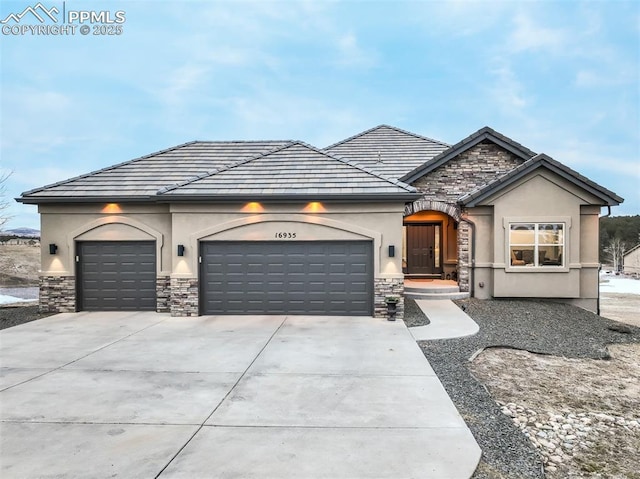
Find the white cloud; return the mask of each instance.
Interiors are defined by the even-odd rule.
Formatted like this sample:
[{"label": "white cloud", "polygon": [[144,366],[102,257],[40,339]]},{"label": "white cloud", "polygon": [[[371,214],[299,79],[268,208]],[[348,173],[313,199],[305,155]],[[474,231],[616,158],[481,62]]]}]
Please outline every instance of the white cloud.
[{"label": "white cloud", "polygon": [[354,67],[372,67],[377,63],[376,56],[373,52],[367,51],[361,47],[355,34],[351,32],[340,36],[337,40],[338,58],[337,62],[339,66]]},{"label": "white cloud", "polygon": [[507,40],[508,49],[515,52],[532,51],[537,51],[558,52],[565,48],[568,36],[568,31],[560,29],[555,29],[543,26],[535,23],[531,15],[520,12],[513,19],[514,25],[514,29]]},{"label": "white cloud", "polygon": [[174,70],[167,79],[167,83],[159,92],[159,97],[163,103],[172,106],[182,106],[192,93],[199,87],[205,84],[210,69],[203,65],[193,64],[186,64]]},{"label": "white cloud", "polygon": [[523,109],[528,106],[530,102],[526,97],[523,86],[516,76],[512,68],[505,61],[498,61],[499,65],[490,71],[494,77],[490,90],[491,96],[496,105],[500,106],[504,113],[511,115],[520,115]]},{"label": "white cloud", "polygon": [[408,2],[404,5],[408,8],[408,18],[425,26],[425,32],[434,32],[439,35],[445,34],[452,37],[464,37],[478,35],[494,28],[503,22],[505,13],[511,10],[511,3],[503,1],[471,0],[439,0],[441,1]]}]

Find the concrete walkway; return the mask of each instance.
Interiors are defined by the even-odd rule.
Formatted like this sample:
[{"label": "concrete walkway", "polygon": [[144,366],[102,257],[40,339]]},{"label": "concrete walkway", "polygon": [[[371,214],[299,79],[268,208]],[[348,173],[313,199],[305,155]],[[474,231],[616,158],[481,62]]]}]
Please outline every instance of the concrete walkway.
[{"label": "concrete walkway", "polygon": [[416,303],[430,320],[430,324],[424,326],[420,326],[408,328],[415,340],[424,340],[445,339],[469,336],[475,334],[479,331],[479,327],[469,316],[450,300],[416,300]]},{"label": "concrete walkway", "polygon": [[370,318],[242,316],[176,318],[154,313],[76,313],[59,315],[0,331],[0,478],[60,477],[71,478],[115,477],[168,478],[220,477],[233,478],[400,478],[423,477],[447,479],[470,478],[482,453],[422,352],[401,321],[393,322]]}]

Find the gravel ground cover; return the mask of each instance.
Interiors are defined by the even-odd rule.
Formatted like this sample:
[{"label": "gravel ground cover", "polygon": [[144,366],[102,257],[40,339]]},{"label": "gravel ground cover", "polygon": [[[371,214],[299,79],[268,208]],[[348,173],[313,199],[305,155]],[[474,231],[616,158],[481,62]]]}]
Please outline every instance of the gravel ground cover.
[{"label": "gravel ground cover", "polygon": [[409,327],[414,327],[429,324],[429,320],[413,299],[405,298],[404,301],[404,320],[405,324]]},{"label": "gravel ground cover", "polygon": [[418,343],[474,435],[483,452],[482,459],[473,479],[522,478],[544,478],[542,458],[533,445],[501,409],[481,383],[473,377],[468,367],[471,359],[485,348],[502,347],[524,350],[536,353],[575,358],[608,359],[609,355],[606,344],[640,342],[640,328],[620,324],[576,307],[560,303],[522,300],[470,300],[456,301],[480,326],[479,333],[470,337],[446,340],[422,341]]},{"label": "gravel ground cover", "polygon": [[4,306],[0,307],[0,330],[49,316],[51,316],[51,313],[38,313],[38,305],[18,305],[16,306]]}]

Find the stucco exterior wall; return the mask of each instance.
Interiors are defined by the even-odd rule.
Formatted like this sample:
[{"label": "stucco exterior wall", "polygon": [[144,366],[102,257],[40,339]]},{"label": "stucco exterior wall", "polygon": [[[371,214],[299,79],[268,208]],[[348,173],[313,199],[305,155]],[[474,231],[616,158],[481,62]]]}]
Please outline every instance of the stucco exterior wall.
[{"label": "stucco exterior wall", "polygon": [[[158,255],[157,265],[158,275],[168,275],[171,271],[171,218],[168,205],[131,205],[121,204],[116,211],[105,213],[107,205],[79,205],[59,206],[39,205],[41,217],[41,241],[43,246],[41,252],[41,274],[47,276],[75,276],[75,241],[156,240]],[[50,255],[47,246],[52,243],[58,246],[57,255]]]},{"label": "stucco exterior wall", "polygon": [[[599,201],[587,192],[548,171],[538,171],[522,179],[484,202],[493,208],[493,226],[488,220],[481,221],[478,212],[472,209],[477,225],[476,266],[476,296],[558,298],[578,300],[582,306],[586,305],[595,308],[597,297],[597,285],[598,224],[599,206],[588,206]],[[529,222],[534,223],[559,222],[564,224],[564,265],[529,268],[511,266],[509,248],[509,224],[514,222]],[[493,229],[492,253],[487,250],[487,242],[482,239],[489,237],[489,228]],[[485,287],[486,293],[480,293],[477,283],[481,279],[492,283]],[[492,268],[492,276],[486,271]]]},{"label": "stucco exterior wall", "polygon": [[[308,241],[331,240],[368,240],[373,242],[375,313],[382,311],[384,296],[392,285],[394,291],[402,291],[403,279],[401,259],[403,203],[365,204],[314,204],[311,208],[308,203],[290,204],[239,204],[112,205],[72,205],[40,206],[42,241],[42,283],[47,305],[41,307],[72,310],[75,299],[75,249],[77,241],[106,241],[155,240],[157,247],[157,281],[158,311],[168,311],[177,316],[198,314],[199,241]],[[50,255],[46,244],[55,243],[58,247],[56,255]],[[185,256],[179,257],[176,253],[178,244],[185,245]],[[389,245],[396,247],[396,257],[388,257]],[[282,238],[278,233],[288,233]]]},{"label": "stucco exterior wall", "polygon": [[[469,254],[468,265],[470,270],[473,263],[474,268],[469,279],[474,282],[470,287],[473,292],[474,297],[481,299],[490,299],[493,295],[493,283],[492,278],[493,274],[494,248],[493,250],[494,238],[494,229],[493,224],[494,220],[492,207],[477,207],[467,209],[464,213],[463,220],[466,222],[471,221],[475,226],[475,236],[469,232]],[[475,258],[471,259],[475,242]]]},{"label": "stucco exterior wall", "polygon": [[[316,213],[305,212],[305,204],[279,205],[260,204],[261,211],[242,211],[245,205],[207,205],[175,204],[171,206],[173,243],[186,245],[185,257],[173,257],[173,277],[196,277],[198,270],[197,256],[199,241],[284,241],[345,240],[372,240],[374,245],[374,278],[402,278],[400,249],[402,242],[402,222],[404,204],[390,204],[349,205],[343,204],[322,204],[323,211]],[[388,258],[388,245],[395,245],[397,252],[394,258]],[[294,233],[296,238],[279,238],[276,233]]]}]

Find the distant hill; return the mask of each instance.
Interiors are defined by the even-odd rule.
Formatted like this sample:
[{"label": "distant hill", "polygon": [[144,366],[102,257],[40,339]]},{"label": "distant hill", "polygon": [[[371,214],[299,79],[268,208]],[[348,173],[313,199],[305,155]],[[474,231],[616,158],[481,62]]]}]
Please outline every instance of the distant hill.
[{"label": "distant hill", "polygon": [[40,231],[32,228],[22,227],[19,228],[15,228],[2,231],[2,234],[6,236],[38,238],[40,237]]}]

